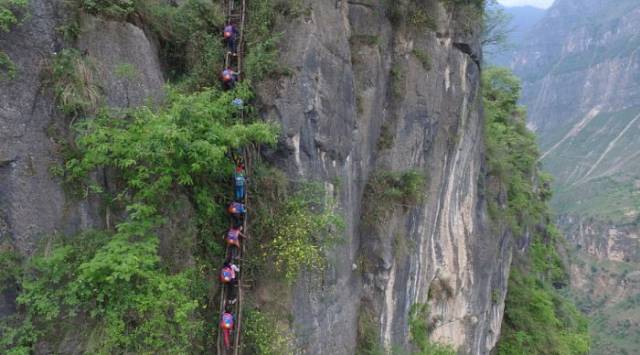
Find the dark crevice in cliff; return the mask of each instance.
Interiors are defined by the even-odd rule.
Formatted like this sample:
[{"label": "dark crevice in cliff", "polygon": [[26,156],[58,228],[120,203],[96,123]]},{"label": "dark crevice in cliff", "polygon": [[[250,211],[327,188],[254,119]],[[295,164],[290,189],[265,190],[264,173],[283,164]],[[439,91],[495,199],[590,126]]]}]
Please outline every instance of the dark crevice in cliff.
[{"label": "dark crevice in cliff", "polygon": [[470,44],[461,42],[454,42],[453,45],[454,47],[470,57],[479,68],[481,65],[481,61],[479,55],[475,52]]}]

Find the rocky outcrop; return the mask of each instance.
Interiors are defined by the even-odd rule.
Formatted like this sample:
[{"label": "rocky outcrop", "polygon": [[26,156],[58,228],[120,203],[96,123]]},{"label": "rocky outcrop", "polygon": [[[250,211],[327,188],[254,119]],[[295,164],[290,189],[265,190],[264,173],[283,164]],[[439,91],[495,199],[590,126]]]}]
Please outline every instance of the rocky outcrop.
[{"label": "rocky outcrop", "polygon": [[594,258],[603,261],[607,260],[619,262],[629,262],[640,263],[640,232],[637,223],[621,224],[612,224],[603,223],[595,219],[584,219],[568,216],[564,216],[559,221],[560,225],[565,226],[565,235],[568,240],[580,250]]},{"label": "rocky outcrop", "polygon": [[608,223],[592,218],[565,217],[560,218],[560,224],[570,242],[570,266],[571,286],[579,307],[591,317],[592,349],[592,354],[629,354],[637,352],[640,346],[636,336],[640,331],[640,321],[637,316],[640,293],[640,241],[637,223],[620,224]]},{"label": "rocky outcrop", "polygon": [[104,20],[90,15],[83,15],[81,21],[81,32],[78,40],[77,47],[96,60],[96,69],[101,86],[104,91],[107,105],[114,107],[133,107],[145,104],[159,103],[162,98],[164,82],[163,74],[156,44],[149,40],[142,29],[130,23]]},{"label": "rocky outcrop", "polygon": [[[502,317],[502,303],[490,300],[493,290],[504,296],[511,254],[507,236],[493,236],[488,229],[480,180],[482,175],[482,125],[479,92],[479,41],[465,30],[462,23],[469,20],[447,11],[436,1],[427,1],[421,5],[437,23],[438,31],[390,22],[379,2],[337,2],[312,3],[309,13],[283,28],[290,35],[283,44],[283,61],[295,71],[292,76],[265,84],[261,91],[261,101],[265,103],[265,117],[281,121],[284,132],[279,155],[270,156],[292,175],[301,178],[320,180],[336,195],[347,222],[345,242],[330,254],[331,266],[324,277],[324,287],[314,287],[310,277],[301,278],[293,294],[293,311],[298,347],[309,353],[355,353],[358,317],[370,311],[381,342],[388,350],[393,346],[408,347],[408,314],[413,303],[431,303],[432,338],[453,345],[463,353],[478,354],[488,353],[496,342]],[[365,184],[375,171],[404,171],[414,169],[428,176],[421,204],[406,208],[384,200],[394,212],[378,226],[369,229],[362,221],[368,217],[364,196]],[[414,54],[418,51],[429,54],[431,68],[423,64]],[[447,297],[429,296],[429,289],[446,288]]]},{"label": "rocky outcrop", "polygon": [[[410,349],[408,322],[411,306],[424,302],[430,305],[429,321],[433,340],[451,344],[464,354],[488,354],[499,336],[511,256],[510,235],[491,230],[485,207],[481,101],[479,93],[481,50],[469,13],[446,10],[438,0],[416,1],[429,23],[392,20],[380,1],[306,1],[301,16],[281,28],[288,36],[282,43],[282,62],[292,69],[292,75],[261,84],[259,92],[264,118],[280,121],[283,133],[278,150],[264,153],[269,159],[297,178],[321,181],[337,201],[346,223],[345,240],[329,253],[330,266],[319,283],[312,277],[302,276],[294,287],[291,306],[297,348],[307,354],[356,354],[359,320],[365,310],[371,313],[376,334],[383,346]],[[53,53],[63,48],[56,29],[61,19],[60,1],[32,0],[32,19],[0,40],[2,46],[22,69],[17,79],[0,89],[2,104],[0,155],[0,233],[25,253],[31,252],[39,238],[54,231],[69,233],[103,223],[97,208],[66,197],[59,182],[49,174],[48,167],[61,160],[55,143],[46,135],[50,125],[67,126],[47,88],[42,86],[40,74]],[[154,43],[135,25],[83,16],[77,47],[95,61],[107,105],[125,107],[161,100],[163,78]],[[416,205],[400,206],[387,201],[390,212],[384,222],[368,226],[365,186],[375,172],[416,170],[426,178]],[[189,259],[180,260],[181,247],[165,236],[173,229],[189,229],[177,218],[161,236],[161,257],[189,265]]]},{"label": "rocky outcrop", "polygon": [[[70,123],[58,109],[50,87],[46,85],[47,68],[51,64],[53,56],[65,46],[57,29],[65,20],[66,11],[62,1],[31,0],[27,20],[8,33],[0,33],[0,46],[14,62],[18,71],[16,78],[0,84],[0,243],[8,243],[24,254],[31,254],[41,238],[57,233],[72,234],[80,230],[102,226],[103,218],[95,201],[80,201],[65,193],[61,181],[50,174],[50,168],[62,162],[57,136],[68,130]],[[122,107],[142,104],[148,99],[159,101],[162,92],[163,78],[155,45],[144,34],[142,30],[132,25],[104,21],[85,16],[78,45],[96,60],[106,104]],[[117,65],[130,63],[134,70],[130,71],[134,77],[124,77],[117,73]],[[126,81],[131,85],[127,90]]]}]

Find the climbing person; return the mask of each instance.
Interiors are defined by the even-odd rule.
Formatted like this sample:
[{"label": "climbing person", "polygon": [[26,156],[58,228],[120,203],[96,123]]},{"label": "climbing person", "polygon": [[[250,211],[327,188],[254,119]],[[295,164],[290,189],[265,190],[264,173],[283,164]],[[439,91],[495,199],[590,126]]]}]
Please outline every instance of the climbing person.
[{"label": "climbing person", "polygon": [[225,297],[226,295],[225,304],[232,305],[236,303],[237,299],[237,294],[236,290],[238,286],[238,273],[240,272],[240,268],[236,265],[235,265],[231,259],[227,259],[223,265],[223,267],[220,272],[220,282],[225,286],[226,290]]},{"label": "climbing person", "polygon": [[229,246],[234,245],[238,247],[240,247],[240,238],[246,238],[246,237],[242,232],[242,226],[232,226],[228,230],[223,237],[228,247]]},{"label": "climbing person", "polygon": [[244,162],[243,157],[244,153],[242,148],[241,147],[237,147],[235,148],[231,148],[227,150],[226,154],[227,158],[228,158],[233,162],[234,166],[242,166],[244,170]]},{"label": "climbing person", "polygon": [[224,344],[226,349],[229,349],[231,345],[230,336],[231,332],[234,328],[234,322],[235,318],[231,312],[230,307],[226,307],[225,312],[222,314],[220,322],[220,327],[223,333]]},{"label": "climbing person", "polygon": [[232,260],[236,260],[238,256],[239,248],[240,250],[240,238],[247,238],[242,232],[242,225],[237,226],[233,226],[225,233],[224,237],[227,247],[229,251],[230,257]]},{"label": "climbing person", "polygon": [[237,39],[238,31],[233,23],[228,23],[224,28],[223,33],[224,41],[226,42],[228,50],[228,54],[235,56],[237,55]]},{"label": "climbing person", "polygon": [[234,227],[238,227],[242,226],[246,212],[246,208],[244,204],[240,202],[234,201],[229,205],[228,210],[229,213],[233,219],[233,225]]},{"label": "climbing person", "polygon": [[220,281],[221,283],[226,284],[236,282],[237,272],[239,272],[239,268],[234,264],[233,264],[231,260],[226,260],[224,263],[219,275]]},{"label": "climbing person", "polygon": [[234,184],[235,200],[238,202],[244,202],[245,198],[245,187],[246,179],[244,167],[244,164],[240,163],[238,166],[237,164],[234,174],[233,173]]},{"label": "climbing person", "polygon": [[239,72],[235,72],[231,67],[228,67],[223,70],[221,74],[221,78],[223,85],[224,89],[227,90],[233,89],[238,78]]}]

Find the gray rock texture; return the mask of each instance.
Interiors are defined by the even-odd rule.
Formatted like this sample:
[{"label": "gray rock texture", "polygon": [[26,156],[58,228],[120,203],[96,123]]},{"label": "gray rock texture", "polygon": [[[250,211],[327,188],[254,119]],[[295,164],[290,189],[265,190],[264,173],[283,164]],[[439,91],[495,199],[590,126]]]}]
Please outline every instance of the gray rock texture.
[{"label": "gray rock texture", "polygon": [[[320,282],[306,274],[295,284],[291,305],[297,350],[310,354],[356,354],[359,318],[370,311],[377,337],[387,350],[397,346],[409,350],[408,314],[414,303],[429,303],[432,339],[451,344],[464,354],[488,354],[498,339],[504,304],[491,299],[497,291],[504,300],[511,256],[510,235],[490,231],[485,208],[481,101],[479,93],[481,51],[479,41],[465,14],[447,11],[438,0],[418,1],[419,5],[437,25],[436,32],[404,23],[391,23],[380,1],[304,0],[304,14],[283,26],[282,62],[294,70],[292,75],[261,84],[259,92],[265,118],[280,121],[283,131],[279,149],[265,155],[298,179],[320,180],[333,195],[346,222],[345,240],[328,254],[330,265]],[[61,48],[56,29],[60,2],[33,0],[31,20],[0,39],[0,45],[22,69],[17,79],[1,87],[0,194],[0,233],[26,253],[31,252],[38,239],[54,231],[69,232],[103,223],[95,208],[66,198],[59,183],[48,174],[48,167],[61,159],[46,131],[53,121],[64,126],[51,95],[41,84],[40,74],[51,53]],[[163,78],[155,46],[137,26],[82,16],[82,31],[76,46],[98,62],[99,77],[108,105],[124,107],[160,100]],[[413,168],[427,176],[421,201],[417,206],[393,206],[385,222],[368,226],[365,186],[376,171],[402,172]],[[162,258],[174,259],[181,251],[170,238],[162,238]],[[169,228],[186,229],[177,218]],[[430,59],[421,61],[415,53],[423,53]],[[177,260],[182,266],[190,260]]]},{"label": "gray rock texture", "polygon": [[[31,0],[27,20],[7,33],[0,33],[0,47],[15,62],[18,72],[14,80],[2,82],[0,86],[0,243],[8,243],[24,254],[32,253],[42,238],[57,233],[73,234],[79,230],[101,226],[103,218],[95,201],[79,201],[64,193],[61,181],[50,174],[50,168],[62,162],[60,147],[57,143],[60,135],[65,136],[71,122],[58,111],[51,89],[46,84],[47,68],[54,54],[65,47],[56,28],[63,23],[65,9],[61,1]],[[85,15],[79,42],[80,48],[89,50],[89,55],[97,60],[106,103],[115,106],[123,107],[142,104],[148,99],[156,101],[162,98],[163,75],[160,66],[155,44],[148,40],[142,30],[130,24],[123,24],[99,20]],[[131,78],[116,74],[116,65],[129,62],[135,69]],[[0,297],[0,310],[7,309],[3,301]]]},{"label": "gray rock texture", "polygon": [[[294,291],[293,309],[297,346],[304,354],[351,354],[356,352],[358,319],[365,312],[372,312],[375,329],[386,349],[396,346],[409,349],[407,322],[412,304],[429,302],[431,309],[429,322],[436,320],[432,339],[454,345],[463,354],[488,354],[497,340],[503,311],[503,303],[493,304],[491,294],[494,289],[504,296],[511,255],[508,235],[493,235],[488,231],[481,184],[483,152],[478,60],[481,56],[478,39],[463,28],[464,19],[445,10],[437,0],[420,3],[429,15],[436,19],[438,30],[434,32],[405,25],[391,25],[378,1],[304,3],[312,8],[310,13],[283,28],[287,39],[283,44],[283,61],[294,70],[294,75],[264,85],[260,96],[266,107],[265,117],[278,120],[284,129],[281,153],[274,158],[292,174],[300,178],[320,180],[336,195],[347,223],[346,240],[330,254],[331,267],[324,276],[322,287],[314,287],[311,277],[303,276]],[[389,206],[395,211],[381,224],[371,229],[364,225],[367,209],[363,196],[366,183],[374,171],[404,171],[414,168],[427,176],[423,202],[414,207]],[[429,289],[434,283],[446,284],[451,293],[448,297],[428,297]],[[414,48],[423,51],[431,58],[431,69],[427,70],[414,54]],[[405,244],[403,251],[396,240]]]},{"label": "gray rock texture", "polygon": [[105,93],[107,105],[119,107],[132,107],[150,103],[157,103],[162,99],[164,80],[157,49],[156,44],[149,40],[141,28],[129,23],[104,20],[90,15],[83,15],[81,21],[81,32],[78,40],[77,47],[96,60],[97,77]]}]

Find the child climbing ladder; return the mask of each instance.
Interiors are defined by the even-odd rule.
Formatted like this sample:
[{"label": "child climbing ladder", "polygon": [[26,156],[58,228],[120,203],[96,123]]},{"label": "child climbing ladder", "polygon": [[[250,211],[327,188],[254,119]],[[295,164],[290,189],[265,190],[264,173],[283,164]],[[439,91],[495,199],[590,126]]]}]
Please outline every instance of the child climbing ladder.
[{"label": "child climbing ladder", "polygon": [[[246,175],[249,164],[246,152],[241,152],[241,158],[232,153],[232,159],[235,165],[233,175],[234,184],[232,193],[234,198],[228,209],[232,221],[229,230],[225,235],[226,249],[224,264],[220,272],[220,280],[221,284],[219,316],[219,326],[217,344],[217,353],[226,355],[230,354],[238,355],[240,351],[242,307],[241,263],[244,253],[244,242],[247,238],[249,232],[247,213],[248,196],[246,182]],[[222,36],[227,48],[224,60],[225,65],[221,73],[221,80],[224,89],[229,90],[233,89],[237,81],[241,81],[241,74],[243,58],[245,12],[245,0],[225,0],[227,11],[227,16]]]}]

